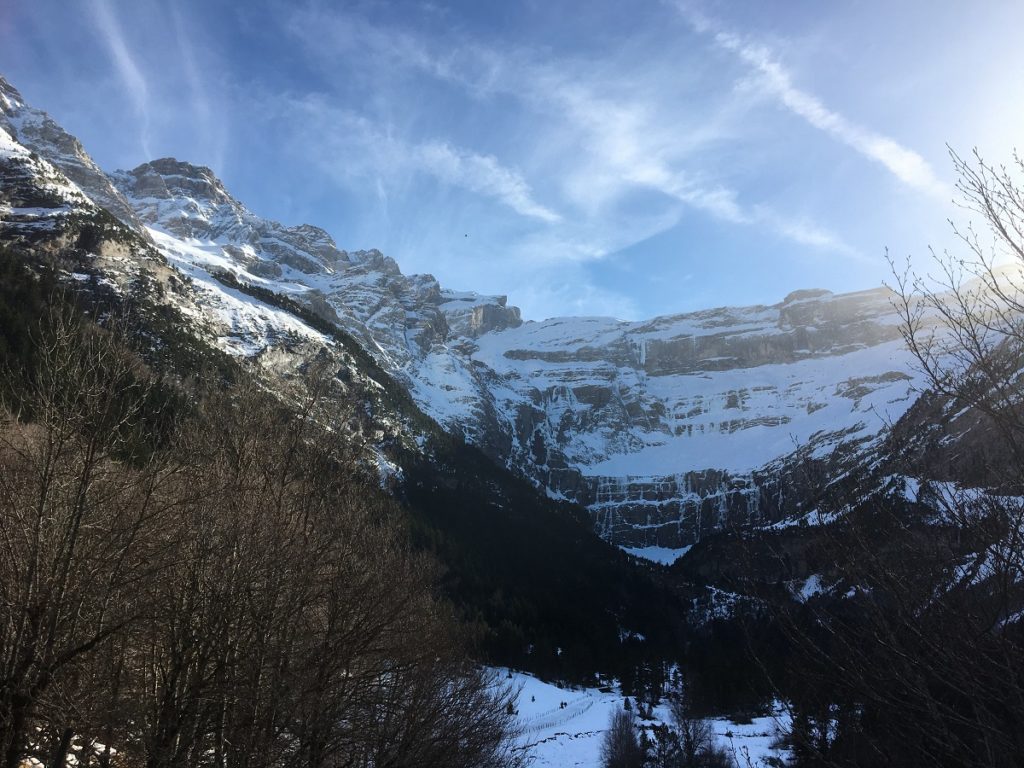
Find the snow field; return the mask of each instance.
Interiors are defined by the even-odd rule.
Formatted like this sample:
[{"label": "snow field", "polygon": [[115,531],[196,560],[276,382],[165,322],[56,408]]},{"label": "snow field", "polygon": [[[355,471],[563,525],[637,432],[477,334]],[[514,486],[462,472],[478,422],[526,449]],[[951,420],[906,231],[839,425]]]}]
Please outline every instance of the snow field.
[{"label": "snow field", "polygon": [[[519,746],[532,760],[531,765],[537,768],[570,768],[574,766],[594,768],[600,765],[600,747],[612,713],[623,706],[624,698],[616,689],[580,688],[560,688],[523,673],[513,672],[510,680],[506,674],[499,675],[499,682],[510,684],[520,692],[516,706],[521,730]],[[774,747],[779,731],[788,723],[785,713],[780,709],[772,715],[753,719],[750,723],[736,723],[724,718],[712,719],[712,726],[719,743],[733,753],[740,768],[760,768],[772,765],[768,760],[785,758],[785,751]],[[662,705],[655,708],[653,721],[640,721],[648,728],[668,720],[668,710]]]}]

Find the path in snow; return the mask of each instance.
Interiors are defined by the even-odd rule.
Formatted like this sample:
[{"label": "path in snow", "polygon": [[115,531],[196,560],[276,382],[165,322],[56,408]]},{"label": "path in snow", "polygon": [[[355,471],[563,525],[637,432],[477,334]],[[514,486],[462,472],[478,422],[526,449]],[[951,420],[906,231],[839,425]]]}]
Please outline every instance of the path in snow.
[{"label": "path in snow", "polygon": [[[512,673],[510,683],[520,691],[517,706],[522,731],[519,738],[520,748],[532,758],[531,765],[537,768],[596,768],[600,763],[600,746],[612,713],[623,705],[624,699],[620,693],[613,691],[603,692],[595,688],[565,689],[546,683],[526,674]],[[780,724],[786,719],[780,712],[775,716],[756,718],[751,723],[737,724],[723,718],[712,720],[713,729],[721,744],[732,752],[741,768],[764,768],[772,758],[785,758],[784,752],[772,747]],[[667,712],[663,706],[655,709],[655,722],[667,720]]]}]

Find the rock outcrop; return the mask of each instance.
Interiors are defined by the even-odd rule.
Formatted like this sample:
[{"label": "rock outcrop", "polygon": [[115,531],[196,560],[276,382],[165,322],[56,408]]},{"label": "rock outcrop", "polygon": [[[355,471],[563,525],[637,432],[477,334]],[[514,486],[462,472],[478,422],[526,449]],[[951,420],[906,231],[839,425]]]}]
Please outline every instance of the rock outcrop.
[{"label": "rock outcrop", "polygon": [[52,164],[95,203],[126,223],[142,231],[142,226],[133,209],[114,186],[110,179],[94,162],[77,138],[68,133],[44,112],[26,105],[21,94],[0,75],[0,126],[21,146]]},{"label": "rock outcrop", "polygon": [[847,294],[797,290],[775,305],[716,309],[633,322],[597,317],[568,317],[527,323],[505,297],[448,290],[430,275],[403,275],[394,260],[375,250],[346,252],[322,229],[309,225],[289,226],[257,216],[234,198],[210,168],[166,158],[107,176],[97,168],[78,142],[42,113],[25,106],[15,90],[0,79],[0,126],[13,148],[7,159],[7,218],[32,216],[33,201],[16,199],[17,174],[32,164],[59,169],[79,192],[142,232],[174,268],[193,279],[223,334],[223,346],[238,354],[257,354],[291,327],[262,313],[258,323],[246,297],[217,289],[219,275],[291,298],[351,333],[410,394],[427,414],[554,495],[587,505],[601,534],[625,546],[683,548],[724,522],[746,518],[770,522],[799,512],[780,499],[777,469],[800,449],[800,461],[819,459],[872,442],[915,401],[915,382],[887,290],[880,289]]},{"label": "rock outcrop", "polygon": [[171,260],[185,270],[229,270],[238,278],[289,295],[353,333],[390,373],[405,383],[423,411],[482,447],[494,460],[523,474],[552,493],[587,505],[601,534],[626,546],[686,547],[716,525],[742,517],[770,521],[795,511],[776,503],[757,471],[801,449],[819,458],[841,446],[869,442],[913,403],[913,379],[887,289],[847,294],[798,290],[776,305],[717,309],[634,322],[603,318],[559,318],[526,323],[506,298],[443,289],[431,275],[403,275],[395,262],[376,250],[345,252],[319,227],[289,227],[257,217],[231,196],[209,169],[165,158],[113,176],[118,188]]}]

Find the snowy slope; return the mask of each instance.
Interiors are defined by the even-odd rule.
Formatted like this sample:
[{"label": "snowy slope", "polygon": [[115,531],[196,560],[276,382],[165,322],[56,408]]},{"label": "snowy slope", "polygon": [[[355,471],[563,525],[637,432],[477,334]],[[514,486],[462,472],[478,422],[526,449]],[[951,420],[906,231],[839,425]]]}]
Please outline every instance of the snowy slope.
[{"label": "snowy slope", "polygon": [[[738,505],[754,516],[779,514],[760,498],[752,473],[805,446],[821,457],[838,446],[870,442],[912,404],[916,386],[887,291],[837,295],[822,291],[795,292],[777,305],[719,309],[630,323],[609,318],[561,318],[524,323],[504,298],[443,289],[431,275],[403,275],[395,262],[376,251],[346,252],[322,230],[308,225],[290,227],[258,217],[235,199],[209,169],[165,158],[111,177],[169,261],[204,284],[204,275],[226,270],[242,281],[291,296],[352,333],[411,393],[424,412],[476,443],[498,461],[528,476],[555,496],[573,499],[591,507],[600,532],[635,551],[680,550],[699,539],[710,503],[719,517]],[[250,321],[229,319],[221,306],[221,320],[243,330]],[[245,349],[244,332],[238,332],[235,347]]]},{"label": "snowy slope", "polygon": [[21,146],[47,160],[94,202],[130,225],[137,227],[140,223],[131,207],[114,187],[107,175],[99,168],[76,138],[65,131],[44,112],[26,105],[19,92],[0,75],[0,127]]},{"label": "snowy slope", "polygon": [[[443,288],[431,275],[403,275],[396,263],[376,250],[345,252],[324,230],[310,225],[288,226],[257,216],[233,196],[209,168],[167,158],[106,176],[78,143],[44,114],[25,105],[16,91],[0,79],[0,127],[3,137],[6,199],[0,201],[9,224],[58,217],[62,195],[80,195],[83,207],[92,199],[141,232],[189,282],[191,294],[181,310],[210,328],[220,347],[250,357],[289,340],[323,342],[321,335],[288,313],[225,287],[215,276],[227,272],[237,281],[291,297],[350,333],[403,385],[426,414],[480,446],[489,456],[529,478],[553,496],[575,500],[590,508],[599,533],[634,551],[668,560],[732,514],[775,521],[785,510],[766,496],[757,472],[804,448],[821,457],[838,447],[870,443],[914,402],[915,382],[886,290],[837,295],[822,291],[798,291],[773,306],[716,309],[632,323],[608,318],[560,318],[525,323],[505,298]],[[50,168],[69,184],[38,212],[37,202],[17,193],[19,172],[42,179]]]},{"label": "snowy slope", "polygon": [[[15,244],[19,253],[56,267],[65,278],[128,296],[146,313],[148,300],[164,306],[158,313],[169,323],[188,323],[188,331],[199,345],[211,344],[232,355],[254,359],[285,395],[288,376],[295,375],[311,356],[333,364],[345,380],[345,389],[361,401],[362,411],[373,416],[374,433],[367,442],[368,458],[376,462],[383,476],[396,473],[379,449],[382,442],[414,444],[420,435],[412,429],[408,416],[383,403],[380,383],[339,339],[276,303],[269,303],[218,277],[234,262],[224,257],[221,247],[202,244],[119,221],[96,203],[53,162],[17,141],[0,120],[0,244]],[[0,88],[0,107],[11,110],[12,98]],[[158,331],[153,334],[153,349],[161,348],[165,341]],[[23,113],[28,109],[16,102],[13,108]],[[83,164],[89,168],[92,162],[86,155]]]},{"label": "snowy slope", "polygon": [[494,419],[491,397],[461,345],[474,335],[520,323],[517,309],[505,306],[505,298],[444,291],[432,275],[403,275],[394,261],[375,250],[350,252],[340,249],[325,231],[309,225],[290,227],[258,217],[230,195],[208,168],[163,158],[111,177],[140,217],[158,236],[158,246],[167,252],[173,239],[179,242],[178,252],[188,252],[193,276],[196,270],[231,272],[238,280],[293,297],[351,333],[388,371],[404,382],[427,413],[449,426],[458,425],[473,437],[486,439]]},{"label": "snowy slope", "polygon": [[76,213],[88,215],[96,212],[96,207],[81,190],[48,161],[33,154],[14,139],[10,132],[0,125],[0,220],[4,223],[8,239],[26,238],[31,239],[37,234],[58,232],[70,216]]},{"label": "snowy slope", "polygon": [[330,343],[324,334],[312,328],[291,313],[224,285],[212,277],[208,271],[210,255],[208,250],[172,237],[158,230],[150,229],[149,233],[158,249],[167,259],[169,264],[188,276],[195,293],[196,319],[200,322],[213,324],[219,345],[227,352],[237,355],[250,357],[287,341],[294,343],[310,342],[325,345]]},{"label": "snowy slope", "polygon": [[[560,688],[523,673],[512,673],[512,678],[503,680],[518,690],[517,711],[521,734],[519,739],[521,750],[533,760],[530,764],[539,768],[569,768],[573,766],[592,768],[600,765],[600,747],[612,714],[624,705],[624,697],[614,689],[582,688]],[[739,765],[760,768],[771,764],[768,760],[785,758],[785,751],[773,745],[788,723],[788,716],[781,710],[772,715],[756,718],[747,723],[736,723],[724,718],[711,721],[717,741],[735,757]],[[648,729],[659,723],[669,721],[667,709],[662,705],[654,709],[652,721],[641,721]]]},{"label": "snowy slope", "polygon": [[567,460],[588,475],[620,477],[669,475],[689,470],[716,468],[740,473],[756,469],[816,439],[831,435],[848,440],[872,436],[907,409],[913,397],[911,368],[885,291],[839,296],[823,295],[814,302],[818,314],[826,316],[813,325],[787,315],[791,304],[661,318],[645,323],[624,323],[603,318],[549,320],[482,337],[473,356],[501,375],[520,399],[542,400],[544,421],[538,427],[562,442]]}]

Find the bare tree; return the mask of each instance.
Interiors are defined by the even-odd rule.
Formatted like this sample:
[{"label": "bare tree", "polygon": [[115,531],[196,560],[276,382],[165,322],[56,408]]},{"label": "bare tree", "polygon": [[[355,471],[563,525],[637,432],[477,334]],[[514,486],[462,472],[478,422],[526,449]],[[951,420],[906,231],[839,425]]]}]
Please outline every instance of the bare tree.
[{"label": "bare tree", "polygon": [[58,729],[56,762],[60,763],[77,718],[88,709],[86,694],[75,693],[76,681],[88,676],[87,662],[102,646],[144,616],[147,607],[138,600],[138,585],[160,567],[159,544],[153,534],[169,512],[159,493],[169,474],[154,460],[127,466],[138,455],[141,421],[151,381],[110,333],[76,323],[67,313],[55,312],[47,332],[38,336],[40,365],[24,401],[33,421],[25,425],[8,411],[0,435],[0,736],[4,768],[15,768],[28,751],[33,715],[44,706]]},{"label": "bare tree", "polygon": [[679,740],[681,756],[680,764],[688,768],[700,765],[700,759],[714,747],[714,734],[709,721],[696,715],[689,700],[685,686],[680,684],[670,691],[667,697],[671,721]]},{"label": "bare tree", "polygon": [[437,567],[428,557],[411,549],[402,526],[402,511],[380,489],[330,375],[316,375],[293,391],[274,397],[253,383],[195,394],[195,408],[166,446],[151,440],[152,379],[115,335],[62,314],[51,323],[22,413],[5,412],[0,429],[0,738],[4,768],[16,768],[27,757],[61,768],[74,756],[78,765],[213,768],[442,765],[486,768],[518,764],[512,746],[511,692],[472,662],[452,611],[435,594]]},{"label": "bare tree", "polygon": [[661,745],[662,758],[659,765],[674,768],[727,768],[735,764],[726,750],[719,745],[714,733],[711,721],[699,714],[694,708],[685,683],[677,679],[666,693],[670,722],[658,736],[657,743]]},{"label": "bare tree", "polygon": [[640,740],[635,716],[633,712],[624,708],[613,712],[601,746],[601,765],[605,768],[642,768],[645,762],[646,756]]},{"label": "bare tree", "polygon": [[143,742],[147,765],[277,766],[512,765],[507,693],[469,662],[452,614],[432,594],[436,568],[425,556],[412,551],[398,527],[399,509],[375,486],[345,433],[322,428],[328,417],[337,422],[336,404],[321,410],[318,392],[308,396],[298,410],[284,406],[252,386],[209,397],[177,447],[189,465],[182,496],[184,525],[177,531],[179,559],[156,587],[155,604],[166,606],[152,626],[139,689],[146,707]]},{"label": "bare tree", "polygon": [[[795,648],[795,674],[788,693],[794,704],[793,750],[798,765],[908,765],[1019,766],[1024,764],[1024,654],[1021,619],[1024,602],[1024,416],[1021,385],[1024,366],[1024,196],[1018,175],[1024,171],[1019,157],[1011,169],[991,167],[976,153],[971,161],[952,154],[966,210],[981,217],[983,228],[953,226],[967,253],[933,255],[931,274],[922,276],[907,269],[895,273],[896,305],[903,318],[903,334],[930,390],[891,435],[885,471],[915,477],[922,490],[910,501],[897,494],[827,494],[820,501],[847,514],[818,533],[818,562],[828,563],[826,578],[841,587],[842,598],[814,597],[782,614],[780,623]],[[965,480],[977,487],[965,490],[957,481]]]},{"label": "bare tree", "polygon": [[1024,187],[1024,161],[1015,154],[1013,166],[991,166],[975,150],[970,160],[950,151],[965,212],[982,217],[980,225],[969,222],[964,226],[950,222],[954,233],[963,246],[961,253],[932,253],[932,270],[925,274],[914,273],[909,263],[901,270],[893,269],[897,298],[896,305],[903,319],[902,333],[931,391],[963,406],[969,405],[989,417],[990,427],[998,432],[1000,458],[1021,467],[1024,460],[1024,416],[1020,372],[1024,356]]}]

